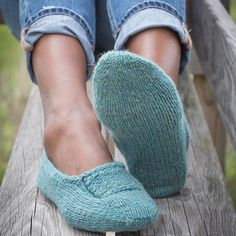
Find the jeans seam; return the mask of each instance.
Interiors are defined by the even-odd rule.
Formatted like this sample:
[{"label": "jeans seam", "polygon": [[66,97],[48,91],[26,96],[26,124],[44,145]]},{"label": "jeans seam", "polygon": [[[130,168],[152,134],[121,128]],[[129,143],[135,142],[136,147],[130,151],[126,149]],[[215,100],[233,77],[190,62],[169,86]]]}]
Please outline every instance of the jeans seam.
[{"label": "jeans seam", "polygon": [[[112,29],[114,28],[114,29],[117,28],[118,28],[116,24],[112,13],[112,9],[111,8],[108,0],[107,1],[107,10],[109,17],[110,22]],[[115,33],[114,35],[115,29],[113,33],[113,30],[112,30],[113,36],[115,36]]]},{"label": "jeans seam", "polygon": [[27,29],[34,23],[42,18],[53,15],[63,15],[71,17],[79,23],[85,31],[89,40],[91,45],[95,45],[95,43],[92,36],[91,31],[86,22],[81,16],[77,14],[73,11],[63,7],[54,7],[56,8],[43,9],[39,11],[34,15],[31,17],[30,18],[26,17],[25,22],[25,28]]},{"label": "jeans seam", "polygon": [[146,1],[148,2],[139,3],[130,9],[118,25],[113,28],[116,28],[112,30],[113,32],[114,37],[117,38],[119,32],[122,25],[132,16],[138,12],[148,8],[154,8],[166,11],[171,14],[178,18],[183,24],[184,20],[183,18],[174,7],[164,2],[160,1]]}]

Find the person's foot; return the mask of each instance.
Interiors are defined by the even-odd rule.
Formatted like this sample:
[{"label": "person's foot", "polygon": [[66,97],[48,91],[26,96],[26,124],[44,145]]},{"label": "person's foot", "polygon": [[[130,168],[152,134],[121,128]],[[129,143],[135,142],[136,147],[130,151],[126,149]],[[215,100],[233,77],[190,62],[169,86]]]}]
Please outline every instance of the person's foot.
[{"label": "person's foot", "polygon": [[55,204],[65,221],[76,228],[92,231],[106,232],[134,231],[144,228],[153,223],[159,215],[159,210],[156,204],[143,187],[126,169],[123,163],[112,161],[112,159],[107,146],[101,134],[100,125],[90,103],[84,97],[85,103],[81,100],[69,107],[57,101],[57,109],[51,109],[47,114],[45,122],[45,130],[44,145],[46,153],[44,152],[40,159],[40,164],[39,173],[37,179],[37,185],[41,193]]},{"label": "person's foot", "polygon": [[92,231],[106,232],[135,231],[142,229],[155,222],[159,214],[159,210],[155,202],[151,198],[140,183],[131,175],[126,171],[124,164],[115,161],[101,165],[79,175],[73,176],[69,176],[62,173],[48,160],[47,156],[44,152],[41,158],[41,163],[37,183],[40,191],[49,199],[54,202],[66,222],[75,227],[81,229]]},{"label": "person's foot", "polygon": [[110,131],[114,141],[126,160],[130,173],[141,182],[149,194],[154,198],[168,196],[181,190],[185,183],[186,179],[186,153],[189,143],[189,132],[187,122],[179,95],[175,85],[163,70],[158,66],[152,62],[134,54],[124,51],[113,51],[105,54],[101,57],[94,70],[94,105],[96,113],[99,119]]},{"label": "person's foot", "polygon": [[108,162],[113,162],[107,146],[101,134],[101,130],[100,125],[92,108],[91,105],[80,106],[80,108],[70,111],[69,107],[63,107],[59,112],[52,111],[46,120],[45,125],[44,144],[45,150],[49,158],[55,166],[57,168],[64,173],[70,175],[78,175],[90,169]]}]

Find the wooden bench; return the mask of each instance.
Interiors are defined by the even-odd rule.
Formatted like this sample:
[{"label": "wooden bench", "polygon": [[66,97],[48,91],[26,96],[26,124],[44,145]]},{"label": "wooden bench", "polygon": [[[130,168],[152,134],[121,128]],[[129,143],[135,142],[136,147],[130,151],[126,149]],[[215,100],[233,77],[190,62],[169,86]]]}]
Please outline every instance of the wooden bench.
[{"label": "wooden bench", "polygon": [[[115,235],[139,235],[152,236],[177,235],[181,236],[190,235],[203,236],[207,235],[222,236],[231,236],[236,235],[236,215],[226,188],[223,172],[200,104],[194,81],[196,77],[190,72],[191,66],[181,78],[179,90],[183,100],[186,114],[191,130],[191,143],[187,158],[188,168],[187,183],[180,193],[170,197],[155,200],[161,209],[161,215],[154,225],[139,232],[125,233],[118,233]],[[53,235],[58,236],[81,235],[105,235],[103,234],[86,232],[74,229],[64,222],[53,203],[46,199],[38,190],[36,186],[36,178],[39,166],[39,159],[43,149],[42,139],[43,135],[43,113],[38,88],[34,85],[27,106],[12,152],[6,174],[0,189],[0,235],[8,236],[17,235]],[[235,146],[236,113],[235,107],[236,65],[236,27],[228,16],[222,5],[216,1],[210,0],[192,0],[190,8],[190,26],[195,47],[200,59],[203,63],[203,71],[212,86],[221,115],[227,131]],[[103,134],[108,143],[111,150],[116,159],[121,160],[122,156],[114,145],[108,133],[103,127]],[[90,80],[87,84],[88,92],[92,99],[92,85]],[[217,35],[217,39],[213,35]]]}]

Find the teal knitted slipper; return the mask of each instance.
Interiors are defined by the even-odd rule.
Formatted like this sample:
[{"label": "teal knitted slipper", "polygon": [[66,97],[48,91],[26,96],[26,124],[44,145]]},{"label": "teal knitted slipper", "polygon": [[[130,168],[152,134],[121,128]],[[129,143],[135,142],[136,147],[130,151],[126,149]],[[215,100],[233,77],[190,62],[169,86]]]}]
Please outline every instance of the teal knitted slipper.
[{"label": "teal knitted slipper", "polygon": [[126,51],[112,51],[103,55],[100,59],[95,68],[93,81],[94,85],[94,105],[96,113],[99,119],[111,132],[111,134],[117,146],[126,159],[130,173],[141,182],[152,197],[162,197],[170,195],[179,191],[184,185],[186,178],[186,153],[189,141],[189,137],[188,128],[181,101],[176,88],[174,84],[171,80],[157,65],[134,54]]},{"label": "teal knitted slipper", "polygon": [[77,176],[69,176],[64,174],[54,167],[54,166],[44,153],[41,158],[40,170],[37,181],[39,189],[47,198],[54,202],[64,219],[71,225],[77,228],[85,230],[103,232],[111,231],[115,232],[126,231],[135,231],[144,228],[150,224],[152,224],[157,217],[159,212],[155,203],[137,180],[127,172],[123,164],[119,162],[115,162],[107,163],[92,169]]}]

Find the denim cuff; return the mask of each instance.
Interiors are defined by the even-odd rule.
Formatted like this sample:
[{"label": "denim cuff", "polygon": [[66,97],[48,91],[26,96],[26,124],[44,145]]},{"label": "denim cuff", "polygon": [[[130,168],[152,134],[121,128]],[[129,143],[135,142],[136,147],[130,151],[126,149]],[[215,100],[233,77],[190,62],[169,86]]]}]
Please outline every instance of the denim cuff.
[{"label": "denim cuff", "polygon": [[171,29],[175,31],[179,35],[180,41],[182,46],[181,59],[179,74],[181,74],[190,58],[190,50],[192,47],[192,42],[190,36],[184,23],[180,21],[177,17],[170,13],[166,11],[159,9],[153,8],[151,9],[145,9],[136,13],[132,16],[122,25],[119,33],[115,43],[114,49],[117,50],[124,49],[124,46],[128,39],[139,32],[149,28],[160,27],[166,27]]},{"label": "denim cuff", "polygon": [[89,79],[95,60],[93,52],[94,51],[94,47],[89,40],[87,35],[83,27],[75,20],[72,17],[63,15],[48,15],[50,16],[45,16],[39,19],[33,23],[28,27],[24,28],[21,33],[21,45],[26,51],[26,58],[28,71],[31,79],[33,83],[37,84],[37,83],[33,69],[32,62],[32,51],[37,40],[45,34],[49,33],[62,34],[71,36],[79,40],[84,50],[86,56],[87,68],[87,79]]}]

